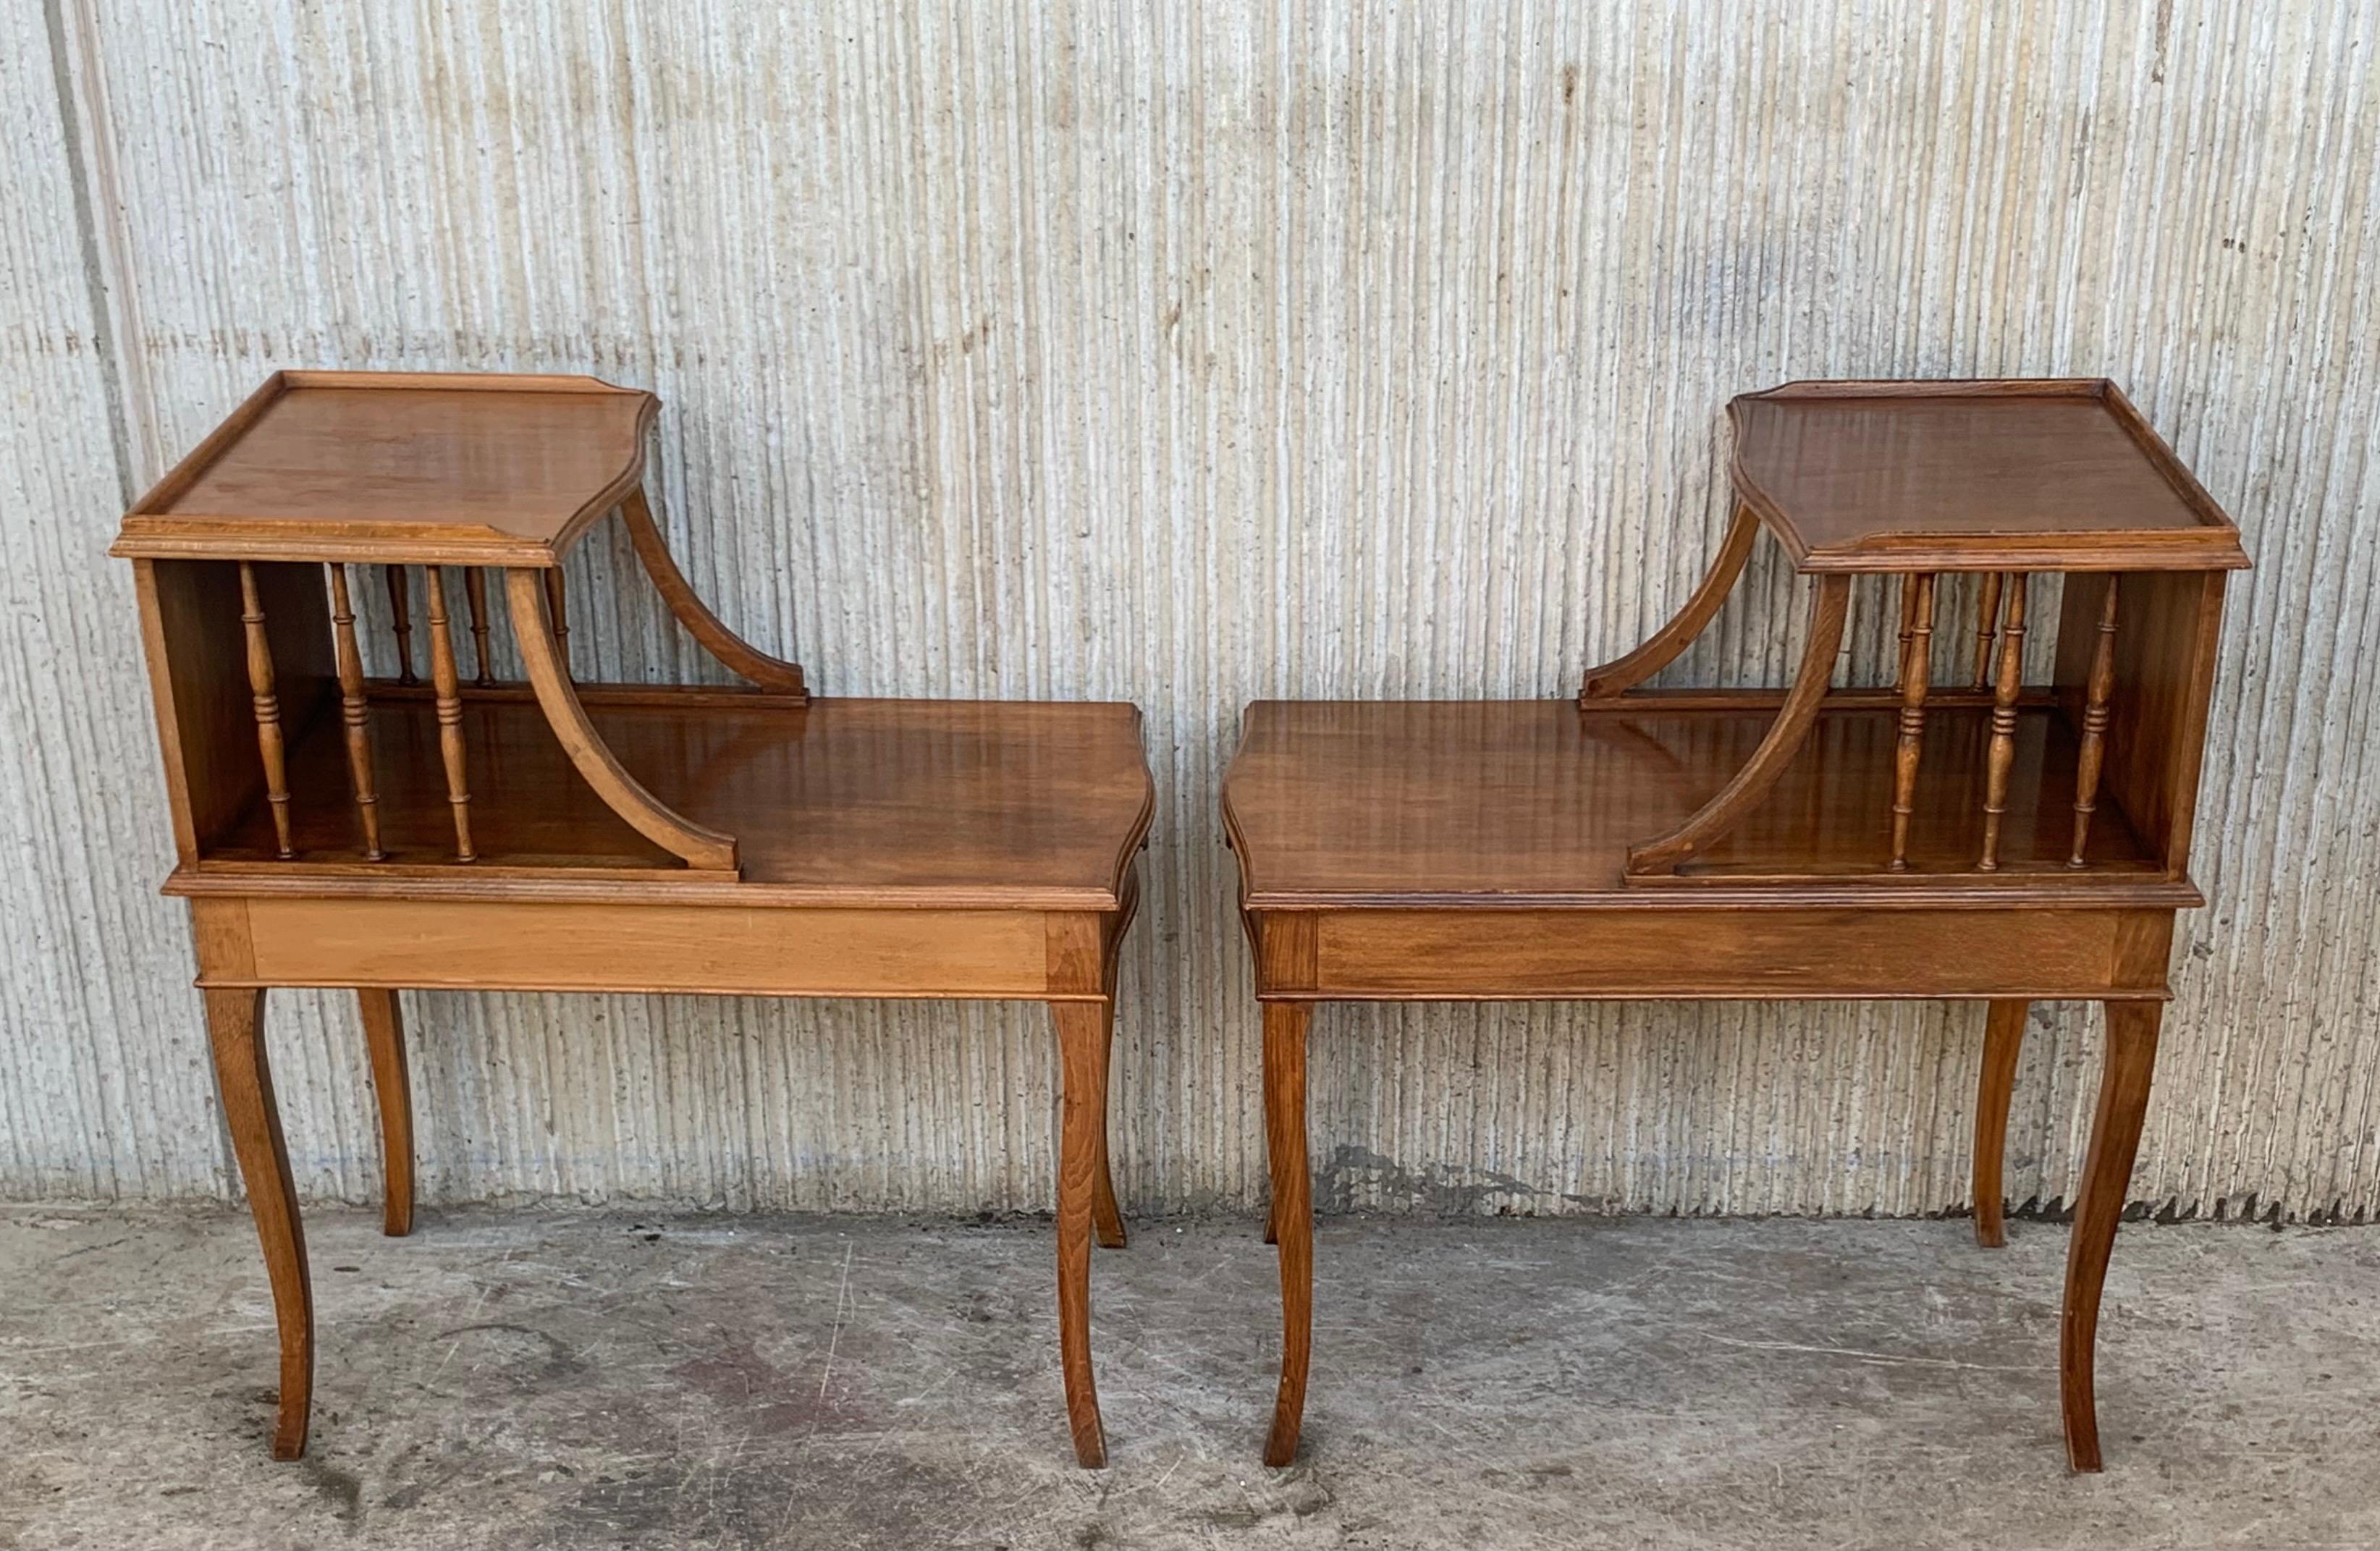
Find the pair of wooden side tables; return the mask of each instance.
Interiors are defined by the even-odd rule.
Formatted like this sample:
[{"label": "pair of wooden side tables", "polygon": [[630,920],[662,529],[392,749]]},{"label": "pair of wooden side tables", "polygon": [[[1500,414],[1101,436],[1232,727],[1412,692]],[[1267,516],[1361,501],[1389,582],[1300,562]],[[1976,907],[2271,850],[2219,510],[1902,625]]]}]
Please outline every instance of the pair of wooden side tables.
[{"label": "pair of wooden side tables", "polygon": [[[382,1121],[388,1233],[410,1231],[414,1151],[399,988],[1031,1000],[1050,1004],[1062,1071],[1057,1233],[1060,1359],[1077,1460],[1105,1462],[1088,1336],[1090,1243],[1124,1244],[1104,1135],[1118,949],[1133,916],[1153,792],[1133,706],[812,698],[800,668],[745,643],[702,603],[671,558],[641,489],[653,396],[577,377],[287,372],[275,375],[126,515],[113,552],[132,559],[179,859],[165,890],[189,900],[216,1077],[273,1286],[282,1355],[273,1454],[300,1455],[310,1424],[313,1324],[307,1257],[261,1030],[267,987],[355,988]],[[2101,1286],[2143,1121],[2177,911],[2204,903],[2186,869],[2226,572],[2246,564],[2234,527],[2109,382],[2055,382],[1798,383],[1733,402],[1735,518],[1704,585],[1643,648],[1587,674],[1577,702],[1261,703],[1250,708],[1222,804],[1263,1006],[1265,1103],[1285,1331],[1269,1463],[1296,1452],[1310,1347],[1312,1252],[1305,1095],[1309,1014],[1318,1001],[1585,998],[1963,998],[1989,1002],[1974,1149],[1977,1238],[2000,1242],[2000,1152],[2027,1003],[2048,997],[2104,1001],[2107,1053],[2069,1253],[2059,1373],[2070,1464],[2099,1469],[2091,1366]],[[583,684],[571,670],[562,561],[594,522],[615,512],[674,618],[745,687]],[[1718,612],[1765,527],[1810,587],[1800,672],[1783,690],[1645,689]],[[1895,685],[1833,687],[1856,576],[1897,579],[1901,650]],[[393,675],[367,677],[354,612],[364,567],[381,567],[394,618]],[[2058,576],[2052,680],[2024,684],[2025,642],[2046,611]],[[500,681],[491,640],[500,600],[526,682]],[[1944,576],[1975,576],[1973,614],[1953,622]]]}]

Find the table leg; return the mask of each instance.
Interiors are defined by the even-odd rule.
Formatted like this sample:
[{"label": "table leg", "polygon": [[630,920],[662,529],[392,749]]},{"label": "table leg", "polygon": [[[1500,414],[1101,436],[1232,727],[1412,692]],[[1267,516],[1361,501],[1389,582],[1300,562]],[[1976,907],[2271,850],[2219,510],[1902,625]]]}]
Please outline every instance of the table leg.
[{"label": "table leg", "polygon": [[1985,1043],[1978,1084],[1973,1150],[1973,1193],[1975,1239],[1981,1247],[2001,1247],[2005,1244],[2003,1163],[2006,1135],[2013,1083],[2031,1003],[2021,1000],[1999,1000],[1988,1003]]},{"label": "table leg", "polygon": [[1112,1181],[1108,1112],[1104,1097],[1107,1073],[1111,1071],[1114,1023],[1112,1000],[1100,1004],[1105,1011],[1105,1041],[1108,1053],[1102,1067],[1102,1101],[1099,1109],[1097,1130],[1099,1155],[1093,1206],[1093,1228],[1095,1239],[1101,1248],[1117,1249],[1127,1247],[1127,1237]]},{"label": "table leg", "polygon": [[2103,1469],[2095,1412],[2094,1351],[2104,1279],[2142,1132],[2163,1009],[2155,1001],[2121,1001],[2106,1003],[2107,1048],[2095,1117],[2070,1242],[2061,1325],[2060,1390],[2070,1464],[2078,1472]]},{"label": "table leg", "polygon": [[398,993],[388,989],[358,988],[357,993],[368,1050],[382,1141],[384,1184],[383,1233],[388,1236],[408,1236],[412,1224],[415,1187],[415,1164],[409,1072]]},{"label": "table leg", "polygon": [[1277,1240],[1282,1299],[1283,1343],[1276,1407],[1263,1458],[1269,1466],[1285,1466],[1293,1462],[1299,1442],[1311,1347],[1312,1286],[1312,1222],[1306,1126],[1305,1067],[1306,1041],[1312,1009],[1309,1003],[1269,1002],[1263,1006],[1265,1103],[1272,1191],[1271,1224]]},{"label": "table leg", "polygon": [[303,1454],[308,1435],[313,1372],[312,1298],[303,1232],[262,1035],[263,990],[260,988],[207,988],[203,993],[218,1086],[272,1286],[280,1342],[281,1372],[277,1418],[271,1448],[275,1459],[295,1460]]},{"label": "table leg", "polygon": [[1062,1365],[1071,1432],[1079,1465],[1090,1470],[1105,1466],[1106,1454],[1089,1344],[1089,1265],[1094,1207],[1103,1161],[1111,1000],[1051,1002],[1060,1049],[1062,1093],[1057,1203],[1058,1293]]}]

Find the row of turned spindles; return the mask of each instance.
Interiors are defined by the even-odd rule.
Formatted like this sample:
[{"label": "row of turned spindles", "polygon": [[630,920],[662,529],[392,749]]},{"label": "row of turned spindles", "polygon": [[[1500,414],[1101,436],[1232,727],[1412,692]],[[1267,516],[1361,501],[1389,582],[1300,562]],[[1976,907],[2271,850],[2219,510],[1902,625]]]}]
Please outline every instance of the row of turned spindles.
[{"label": "row of turned spindles", "polygon": [[[1994,572],[1982,578],[1975,635],[1973,689],[1993,692],[1978,870],[1997,871],[2014,754],[2027,620],[2029,574]],[[1937,576],[1925,572],[1904,577],[1900,615],[1899,686],[1900,697],[1896,748],[1889,871],[1907,871],[1907,843],[1925,719]],[[2107,577],[2086,681],[2077,764],[2069,867],[2082,868],[2101,775],[2113,684],[2119,577]]]},{"label": "row of turned spindles", "polygon": [[[328,563],[335,665],[350,782],[366,861],[385,861],[370,734],[366,685],[346,564]],[[458,863],[478,859],[471,833],[460,675],[446,604],[442,566],[425,566],[426,603],[432,691]],[[277,855],[295,858],[284,733],[281,730],[275,673],[258,581],[251,563],[240,562],[239,576],[247,664],[267,797],[274,826]],[[483,570],[468,567],[463,574],[476,666],[474,686],[485,688],[498,684],[492,668],[487,593]],[[392,564],[385,569],[400,685],[416,685],[408,578],[405,567]],[[558,569],[545,572],[546,595],[557,658],[566,665],[568,627],[563,575]]]}]

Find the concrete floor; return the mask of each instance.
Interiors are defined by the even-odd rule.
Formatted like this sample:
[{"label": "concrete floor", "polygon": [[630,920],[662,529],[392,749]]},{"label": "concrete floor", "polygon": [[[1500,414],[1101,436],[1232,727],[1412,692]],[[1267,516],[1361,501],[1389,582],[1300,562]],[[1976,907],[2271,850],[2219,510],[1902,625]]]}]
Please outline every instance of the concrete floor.
[{"label": "concrete floor", "polygon": [[2058,1445],[2053,1362],[2063,1229],[2021,1221],[2006,1252],[1975,1251],[1965,1222],[1337,1219],[1320,1229],[1315,1381],[1300,1464],[1277,1473],[1257,1463],[1276,1337],[1272,1262],[1251,1220],[1140,1221],[1133,1248],[1095,1259],[1095,1342],[1114,1464],[1094,1474],[1068,1463],[1055,1359],[1049,1225],[478,1210],[429,1212],[410,1241],[384,1241],[363,1212],[310,1215],[322,1345],[310,1456],[278,1466],[263,1448],[273,1371],[268,1295],[245,1216],[12,1209],[0,1223],[0,1545],[2375,1545],[2380,1521],[2380,1230],[2130,1225],[2119,1242],[2101,1359],[2109,1472],[2070,1478]]}]

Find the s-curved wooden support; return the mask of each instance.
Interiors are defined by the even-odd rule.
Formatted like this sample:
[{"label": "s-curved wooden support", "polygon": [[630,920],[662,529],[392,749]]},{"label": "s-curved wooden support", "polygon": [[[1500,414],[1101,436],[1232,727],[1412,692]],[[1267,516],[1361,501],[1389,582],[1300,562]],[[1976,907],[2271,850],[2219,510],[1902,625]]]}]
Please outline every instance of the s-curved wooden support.
[{"label": "s-curved wooden support", "polygon": [[1633,650],[1611,662],[1589,668],[1584,675],[1580,696],[1581,703],[1615,696],[1652,676],[1678,658],[1705,629],[1732,590],[1752,550],[1759,523],[1750,505],[1738,504],[1718,557],[1682,611]]},{"label": "s-curved wooden support", "polygon": [[1850,576],[1837,572],[1820,577],[1813,600],[1808,639],[1797,676],[1762,743],[1727,785],[1670,834],[1631,848],[1625,874],[1632,878],[1670,872],[1728,831],[1767,794],[1807,738],[1829,686],[1847,617]]},{"label": "s-curved wooden support", "polygon": [[1089,1340],[1089,1267],[1098,1181],[1104,1166],[1107,1085],[1113,1003],[1103,1000],[1051,1002],[1062,1069],[1061,1136],[1057,1212],[1058,1302],[1062,1366],[1071,1432],[1078,1463],[1086,1469],[1104,1468],[1106,1454]]},{"label": "s-curved wooden support", "polygon": [[303,1456],[309,1429],[313,1373],[313,1310],[306,1246],[263,1036],[264,990],[248,988],[207,988],[203,994],[217,1085],[272,1288],[280,1350],[280,1383],[271,1453],[286,1461]]},{"label": "s-curved wooden support", "polygon": [[619,509],[638,556],[653,584],[676,618],[707,651],[724,666],[754,685],[781,693],[807,696],[801,667],[761,652],[730,630],[704,603],[687,581],[671,555],[640,487],[624,497]]},{"label": "s-curved wooden support", "polygon": [[2060,1393],[2070,1466],[2076,1472],[2095,1472],[2103,1468],[2095,1411],[2095,1345],[2104,1280],[2142,1132],[2163,1010],[2155,1000],[2106,1003],[2107,1046],[2094,1121],[2070,1242],[2061,1323]]},{"label": "s-curved wooden support", "polygon": [[416,1173],[408,1060],[397,991],[384,988],[358,988],[357,993],[382,1133],[384,1180],[383,1233],[388,1236],[407,1236],[412,1227]]},{"label": "s-curved wooden support", "polygon": [[507,605],[528,677],[540,707],[566,754],[595,793],[610,807],[646,838],[686,861],[689,867],[735,873],[738,865],[735,837],[695,824],[662,804],[621,766],[594,730],[573,685],[563,672],[547,617],[544,581],[539,570],[521,568],[507,571]]},{"label": "s-curved wooden support", "polygon": [[1282,1298],[1283,1339],[1276,1405],[1264,1452],[1265,1464],[1279,1468],[1293,1462],[1300,1437],[1311,1351],[1313,1254],[1310,1167],[1306,1133],[1306,1044],[1313,1005],[1302,1002],[1266,1002],[1263,1007],[1263,1082],[1272,1197],[1271,1226],[1277,1243]]},{"label": "s-curved wooden support", "polygon": [[1973,1147],[1973,1190],[1975,1237],[1980,1247],[1998,1248],[2005,1244],[2003,1166],[2007,1126],[2015,1075],[2031,1002],[2020,1000],[1996,1000],[1988,1003],[1985,1044],[1978,1082]]}]

